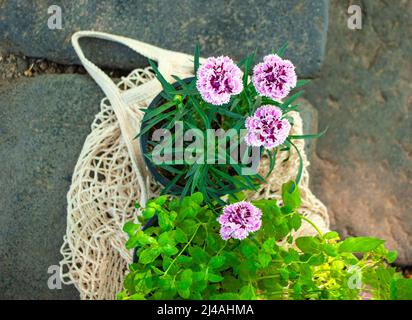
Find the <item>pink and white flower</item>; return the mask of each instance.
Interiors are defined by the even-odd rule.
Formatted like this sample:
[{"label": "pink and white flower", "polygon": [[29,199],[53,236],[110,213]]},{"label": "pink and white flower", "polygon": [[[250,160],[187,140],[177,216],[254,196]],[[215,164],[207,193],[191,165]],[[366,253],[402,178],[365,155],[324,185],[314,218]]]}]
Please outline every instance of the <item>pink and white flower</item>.
[{"label": "pink and white flower", "polygon": [[254,67],[253,78],[252,78],[254,86],[257,92],[262,95],[270,98],[276,101],[280,101],[289,94],[290,90],[296,86],[297,82],[297,78],[294,65],[288,60],[284,60],[276,55],[272,54],[264,57],[264,61],[258,64]]},{"label": "pink and white flower", "polygon": [[246,238],[250,232],[254,232],[260,229],[261,225],[261,218],[262,214],[261,210],[256,207],[248,202],[243,201],[226,206],[223,210],[223,214],[217,219],[221,226],[220,234],[223,240],[227,240],[231,238],[237,239],[241,240]]},{"label": "pink and white flower", "polygon": [[238,66],[233,61],[233,60],[226,56],[222,56],[218,57],[211,57],[207,59],[203,65],[199,67],[197,74],[197,88],[202,97],[205,101],[214,105],[222,105],[228,103],[232,95],[238,94],[243,90],[242,73]]},{"label": "pink and white flower", "polygon": [[268,150],[284,143],[290,132],[291,126],[288,120],[282,118],[282,112],[280,108],[270,105],[263,105],[256,110],[253,116],[247,118],[245,125],[248,132],[245,138],[246,143],[251,146],[259,147],[262,146]]}]

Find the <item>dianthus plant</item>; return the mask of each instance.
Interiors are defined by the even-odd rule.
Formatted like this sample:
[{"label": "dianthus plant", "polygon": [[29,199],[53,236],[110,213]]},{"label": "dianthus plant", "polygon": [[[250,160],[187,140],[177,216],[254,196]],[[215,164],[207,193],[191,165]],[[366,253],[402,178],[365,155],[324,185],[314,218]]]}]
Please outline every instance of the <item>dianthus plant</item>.
[{"label": "dianthus plant", "polygon": [[[176,84],[172,85],[166,81],[153,62],[149,61],[163,88],[162,99],[155,107],[146,110],[139,136],[147,136],[149,147],[145,155],[169,181],[162,192],[166,194],[173,192],[183,197],[200,191],[207,202],[218,201],[222,203],[221,196],[236,193],[243,190],[255,190],[266,178],[259,175],[256,170],[261,156],[265,153],[270,157],[270,167],[267,174],[271,173],[274,168],[277,151],[290,152],[292,148],[299,152],[294,143],[294,139],[317,138],[318,134],[303,135],[299,136],[289,134],[294,122],[289,112],[299,111],[296,99],[302,95],[303,91],[296,91],[289,97],[290,92],[305,84],[306,80],[298,81],[294,65],[283,57],[287,46],[283,46],[277,53],[267,55],[261,62],[253,66],[255,54],[251,54],[237,64],[228,56],[210,57],[200,63],[198,46],[196,48],[194,58],[194,72],[196,76],[191,79],[181,79],[175,76]],[[223,145],[215,143],[215,136],[209,136],[211,130],[215,133],[224,135]],[[162,135],[163,141],[152,139],[155,131],[169,133]],[[191,134],[189,141],[181,137],[191,130],[197,134]],[[299,183],[302,165],[294,178]],[[158,152],[159,158],[169,160],[155,161],[154,151]],[[193,147],[193,142],[200,142],[203,147]],[[248,173],[243,169],[252,168]],[[184,140],[179,144],[180,139]]]},{"label": "dianthus plant", "polygon": [[[134,250],[135,259],[124,282],[124,290],[117,295],[119,299],[325,299],[412,299],[412,280],[405,279],[388,264],[396,260],[396,252],[385,249],[383,240],[370,237],[351,237],[342,241],[336,232],[323,233],[315,224],[299,213],[300,200],[299,189],[294,182],[289,182],[282,187],[283,206],[279,206],[276,200],[239,201],[230,196],[230,204],[224,207],[205,205],[202,194],[198,193],[185,197],[182,202],[173,197],[163,196],[151,200],[142,212],[141,223],[128,222],[124,228],[129,237],[126,247]],[[304,222],[313,228],[315,236],[295,236]]]}]

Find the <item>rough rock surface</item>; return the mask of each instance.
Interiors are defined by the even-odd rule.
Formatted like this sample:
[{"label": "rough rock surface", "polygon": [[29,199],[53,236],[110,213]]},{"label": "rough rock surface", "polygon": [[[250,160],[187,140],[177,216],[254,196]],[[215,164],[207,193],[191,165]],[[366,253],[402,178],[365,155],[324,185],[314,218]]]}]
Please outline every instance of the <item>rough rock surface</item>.
[{"label": "rough rock surface", "polygon": [[314,192],[328,206],[333,225],[346,236],[355,235],[377,236],[387,240],[388,245],[399,252],[398,265],[412,265],[412,127],[411,112],[412,100],[412,27],[410,15],[412,11],[412,1],[396,1],[398,2],[378,0],[353,1],[352,4],[360,3],[363,10],[363,27],[360,31],[347,29],[348,1],[332,0],[331,7],[326,60],[319,79],[312,82],[305,96],[319,111],[319,128],[329,126],[328,133],[317,141],[317,159],[312,161],[311,174]]},{"label": "rough rock surface", "polygon": [[0,299],[74,299],[79,297],[74,287],[63,285],[62,290],[50,290],[47,285],[49,276],[48,268],[53,265],[57,265],[61,258],[59,251],[66,228],[66,195],[70,185],[73,170],[85,138],[90,131],[90,125],[99,108],[99,102],[103,95],[100,90],[87,75],[44,75],[30,79],[21,78],[8,84],[0,86],[0,190]]},{"label": "rough rock surface", "polygon": [[[280,47],[287,41],[291,44],[287,56],[297,64],[299,74],[303,76],[312,76],[319,70],[324,54],[328,17],[328,0],[313,1],[309,0],[264,0],[230,1],[212,0],[208,1],[188,0],[171,1],[165,0],[134,1],[112,0],[73,1],[57,0],[50,1],[0,0],[0,50],[32,57],[41,57],[56,62],[70,64],[79,62],[71,45],[70,38],[73,32],[80,30],[97,30],[127,36],[169,49],[193,53],[194,43],[198,40],[201,46],[203,56],[225,54],[239,60],[257,48],[259,57]],[[86,56],[92,56],[94,61],[103,66],[131,70],[137,66],[146,65],[146,60],[123,47],[98,40],[84,40]],[[48,20],[52,15],[47,13],[50,5],[59,5],[62,9],[62,29],[49,30]]]}]

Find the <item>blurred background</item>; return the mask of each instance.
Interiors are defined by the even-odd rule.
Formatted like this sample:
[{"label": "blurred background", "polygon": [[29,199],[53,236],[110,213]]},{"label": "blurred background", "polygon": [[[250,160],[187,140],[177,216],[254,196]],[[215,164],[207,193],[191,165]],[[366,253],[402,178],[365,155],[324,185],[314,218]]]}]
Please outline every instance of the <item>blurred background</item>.
[{"label": "blurred background", "polygon": [[[412,265],[412,122],[410,116],[412,98],[412,1],[356,0],[270,0],[210,0],[206,6],[202,1],[189,0],[169,1],[132,1],[110,0],[94,1],[0,0],[0,285],[0,299],[77,299],[78,295],[73,286],[63,286],[61,290],[50,290],[47,285],[52,265],[56,266],[61,258],[59,252],[66,226],[66,195],[70,185],[72,171],[95,114],[104,95],[79,64],[70,42],[70,35],[77,30],[98,30],[127,36],[169,49],[192,53],[195,40],[200,42],[203,56],[224,54],[239,59],[257,47],[259,58],[288,40],[289,46],[286,57],[295,63],[300,77],[313,79],[306,89],[302,114],[306,123],[305,131],[310,132],[329,127],[327,134],[308,146],[312,191],[328,206],[332,227],[346,236],[376,236],[387,240],[388,246],[400,253],[396,263],[408,276]],[[102,67],[114,78],[125,76],[136,67],[147,65],[146,59],[116,45],[100,41],[85,40],[86,55]],[[354,19],[355,12],[347,10],[355,4],[361,9],[360,19]],[[49,19],[59,12],[51,5],[61,8],[61,20]]]}]

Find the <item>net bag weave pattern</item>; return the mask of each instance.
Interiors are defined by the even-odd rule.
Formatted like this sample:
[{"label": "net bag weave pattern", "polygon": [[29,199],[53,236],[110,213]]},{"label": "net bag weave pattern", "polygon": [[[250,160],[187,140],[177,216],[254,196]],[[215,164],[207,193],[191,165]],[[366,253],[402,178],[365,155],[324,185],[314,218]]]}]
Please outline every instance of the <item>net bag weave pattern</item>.
[{"label": "net bag weave pattern", "polygon": [[[121,229],[126,222],[134,219],[139,213],[133,206],[137,200],[144,206],[147,200],[158,195],[160,190],[148,173],[143,161],[138,141],[134,138],[138,132],[143,115],[142,111],[162,89],[150,68],[136,69],[116,84],[101,70],[84,56],[79,44],[79,39],[83,37],[93,37],[118,42],[157,62],[159,70],[169,82],[173,82],[172,74],[184,78],[193,76],[193,56],[166,50],[132,39],[99,32],[81,31],[75,33],[72,38],[73,45],[82,63],[90,75],[102,89],[106,96],[101,102],[100,111],[96,116],[91,126],[91,132],[86,138],[73,174],[71,187],[67,195],[67,228],[61,251],[63,258],[60,262],[62,281],[66,284],[73,284],[79,290],[81,299],[114,299],[122,287],[123,279],[132,260],[132,252],[124,247],[127,237]],[[309,188],[308,161],[304,152],[304,140],[297,140],[296,144],[302,154],[303,162],[303,171],[300,186],[302,197],[302,213],[309,217],[325,232],[329,227],[329,220],[326,208],[312,193]],[[278,157],[275,169],[259,192],[249,197],[253,199],[262,197],[280,199],[280,186],[285,182],[295,177],[300,162],[296,152],[292,152],[288,161],[282,162],[286,155]],[[293,134],[302,134],[302,121],[298,113],[294,113]],[[313,229],[304,222],[299,234],[313,234]],[[268,167],[268,159],[263,158],[260,168],[262,174]]]}]

